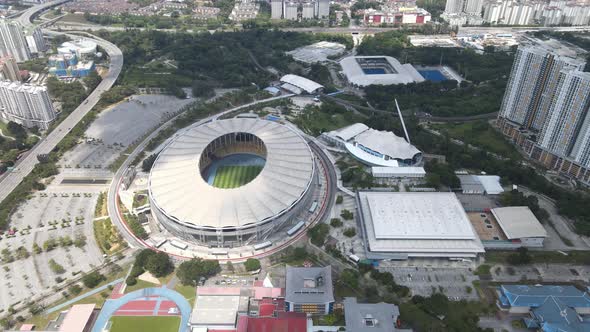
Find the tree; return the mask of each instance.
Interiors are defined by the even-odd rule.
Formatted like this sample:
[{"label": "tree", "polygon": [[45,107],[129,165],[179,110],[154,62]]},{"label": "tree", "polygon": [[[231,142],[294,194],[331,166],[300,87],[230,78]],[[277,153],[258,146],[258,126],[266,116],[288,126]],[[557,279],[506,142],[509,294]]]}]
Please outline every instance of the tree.
[{"label": "tree", "polygon": [[8,122],[8,123],[6,127],[8,132],[7,134],[11,135],[15,138],[19,140],[21,140],[25,139],[27,135],[25,130],[22,125],[12,121]]},{"label": "tree", "polygon": [[83,81],[88,89],[88,91],[92,91],[99,85],[102,80],[101,76],[94,70],[90,72],[88,76],[83,79]]},{"label": "tree", "polygon": [[516,253],[514,253],[510,254],[507,258],[507,262],[512,265],[525,265],[531,263],[532,259],[531,255],[528,253],[528,249],[525,247],[519,247]]},{"label": "tree", "polygon": [[344,219],[346,220],[350,220],[354,219],[354,214],[350,211],[346,209],[343,209],[341,212],[340,216]]},{"label": "tree", "polygon": [[63,266],[58,263],[53,259],[50,259],[48,263],[49,263],[49,266],[52,272],[57,274],[61,274],[65,273],[65,270]]},{"label": "tree", "polygon": [[93,288],[95,287],[106,278],[103,275],[96,271],[90,273],[83,276],[82,281],[84,285],[88,288]]},{"label": "tree", "polygon": [[330,225],[335,228],[343,226],[343,222],[338,218],[332,218],[330,221]]},{"label": "tree", "polygon": [[359,274],[357,271],[350,269],[346,269],[341,273],[340,277],[339,282],[341,282],[345,287],[358,288]]},{"label": "tree", "polygon": [[244,265],[247,271],[254,271],[260,269],[261,265],[259,260],[258,259],[248,258],[244,264]]},{"label": "tree", "polygon": [[235,269],[232,262],[230,261],[229,260],[226,264],[226,269],[227,267],[228,271],[233,272],[231,273],[235,272]]},{"label": "tree", "polygon": [[356,229],[352,227],[351,227],[344,230],[343,235],[347,236],[348,237],[352,237],[356,235]]},{"label": "tree", "polygon": [[177,276],[183,285],[187,285],[196,286],[201,277],[207,278],[219,272],[220,270],[219,262],[211,260],[204,260],[200,258],[193,258],[192,260],[181,263],[178,267],[176,273]]},{"label": "tree", "polygon": [[159,154],[153,154],[148,157],[142,162],[142,171],[147,173],[148,172],[150,171],[158,155]]},{"label": "tree", "polygon": [[77,295],[81,293],[82,292],[82,288],[77,284],[75,284],[70,287],[69,288],[69,293],[71,293],[73,295]]},{"label": "tree", "polygon": [[343,197],[342,195],[338,195],[335,202],[337,204],[342,204],[343,202]]},{"label": "tree", "polygon": [[326,240],[327,236],[329,232],[329,227],[327,224],[323,223],[318,223],[318,224],[308,230],[308,234],[312,243],[317,246],[323,246]]},{"label": "tree", "polygon": [[145,269],[149,271],[153,276],[157,277],[161,277],[166,275],[172,272],[174,268],[174,266],[169,257],[166,253],[162,252],[158,252],[149,257],[146,262]]}]

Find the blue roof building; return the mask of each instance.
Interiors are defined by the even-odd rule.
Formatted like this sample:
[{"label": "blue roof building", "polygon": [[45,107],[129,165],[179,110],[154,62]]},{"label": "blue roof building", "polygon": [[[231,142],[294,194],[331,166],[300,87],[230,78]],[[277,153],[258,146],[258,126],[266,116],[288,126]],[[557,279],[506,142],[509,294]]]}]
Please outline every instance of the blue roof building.
[{"label": "blue roof building", "polygon": [[547,285],[543,286],[517,285],[501,285],[499,288],[499,303],[501,307],[508,310],[513,313],[529,313],[530,317],[524,319],[524,323],[528,328],[535,329],[546,332],[577,332],[590,331],[590,321],[584,319],[580,314],[590,314],[590,295],[572,286],[564,285]]}]

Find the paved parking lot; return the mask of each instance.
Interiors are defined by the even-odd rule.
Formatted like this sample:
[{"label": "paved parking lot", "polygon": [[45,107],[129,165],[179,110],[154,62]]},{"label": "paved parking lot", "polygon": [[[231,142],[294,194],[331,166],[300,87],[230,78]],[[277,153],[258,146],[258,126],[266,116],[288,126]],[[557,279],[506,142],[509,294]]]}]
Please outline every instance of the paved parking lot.
[{"label": "paved parking lot", "polygon": [[133,95],[130,99],[102,112],[99,116],[86,131],[86,139],[73,149],[67,152],[59,162],[63,172],[68,173],[72,171],[106,169],[129,145],[134,143],[155,127],[169,118],[183,106],[189,104],[194,99],[179,99],[173,96],[159,95]]},{"label": "paved parking lot", "polygon": [[436,292],[442,292],[452,300],[458,300],[462,299],[473,300],[478,300],[478,296],[473,286],[472,281],[479,279],[467,268],[437,268],[415,267],[387,266],[380,266],[379,270],[392,273],[396,282],[401,285],[408,286],[411,290],[413,295],[429,296]]},{"label": "paved parking lot", "polygon": [[586,281],[590,279],[590,266],[578,265],[556,264],[536,264],[532,266],[516,266],[494,265],[491,269],[492,277],[494,281],[505,282],[518,282],[522,280],[537,280],[545,282],[569,282],[582,280]]},{"label": "paved parking lot", "polygon": [[[88,271],[103,263],[102,253],[94,241],[93,227],[94,210],[98,195],[80,192],[75,194],[69,193],[43,191],[37,193],[28,201],[17,209],[11,219],[11,227],[18,229],[13,237],[3,236],[0,242],[0,250],[7,249],[15,261],[4,265],[0,273],[0,310],[5,310],[12,305],[22,301],[27,301],[50,291],[57,283],[55,279],[59,277],[64,279],[73,278],[73,272]],[[67,236],[72,240],[85,236],[86,244],[80,247],[72,245],[60,246],[59,239]],[[45,250],[35,254],[33,248],[35,243],[42,248],[44,243],[49,240],[55,240],[59,243],[53,250]],[[66,270],[59,274],[52,271],[49,264],[51,258]],[[21,246],[25,248],[29,256],[17,258],[17,249]]]}]

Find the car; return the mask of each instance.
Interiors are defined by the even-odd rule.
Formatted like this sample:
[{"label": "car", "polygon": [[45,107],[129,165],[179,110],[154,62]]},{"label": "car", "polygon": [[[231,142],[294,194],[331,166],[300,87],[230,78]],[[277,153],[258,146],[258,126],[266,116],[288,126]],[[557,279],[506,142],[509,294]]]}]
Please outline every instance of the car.
[{"label": "car", "polygon": [[221,280],[220,284],[223,285],[227,284],[226,283],[226,281],[225,280]]}]

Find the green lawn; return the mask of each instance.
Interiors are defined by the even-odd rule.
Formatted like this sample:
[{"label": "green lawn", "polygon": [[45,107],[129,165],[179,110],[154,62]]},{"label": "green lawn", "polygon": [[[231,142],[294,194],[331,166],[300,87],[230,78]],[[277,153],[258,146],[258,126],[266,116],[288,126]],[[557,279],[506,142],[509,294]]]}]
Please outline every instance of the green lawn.
[{"label": "green lawn", "polygon": [[220,166],[217,170],[213,184],[213,186],[226,189],[229,188],[235,188],[243,185],[249,182],[255,178],[260,172],[262,170],[262,166]]},{"label": "green lawn", "polygon": [[196,288],[192,286],[186,286],[179,283],[177,283],[174,288],[174,290],[178,292],[184,296],[189,303],[190,303],[191,307],[195,305],[194,304],[196,296]]},{"label": "green lawn", "polygon": [[146,317],[128,316],[118,316],[111,318],[112,326],[109,332],[143,332],[147,331],[170,332],[177,332],[180,325],[180,318],[173,316],[150,316]]}]

